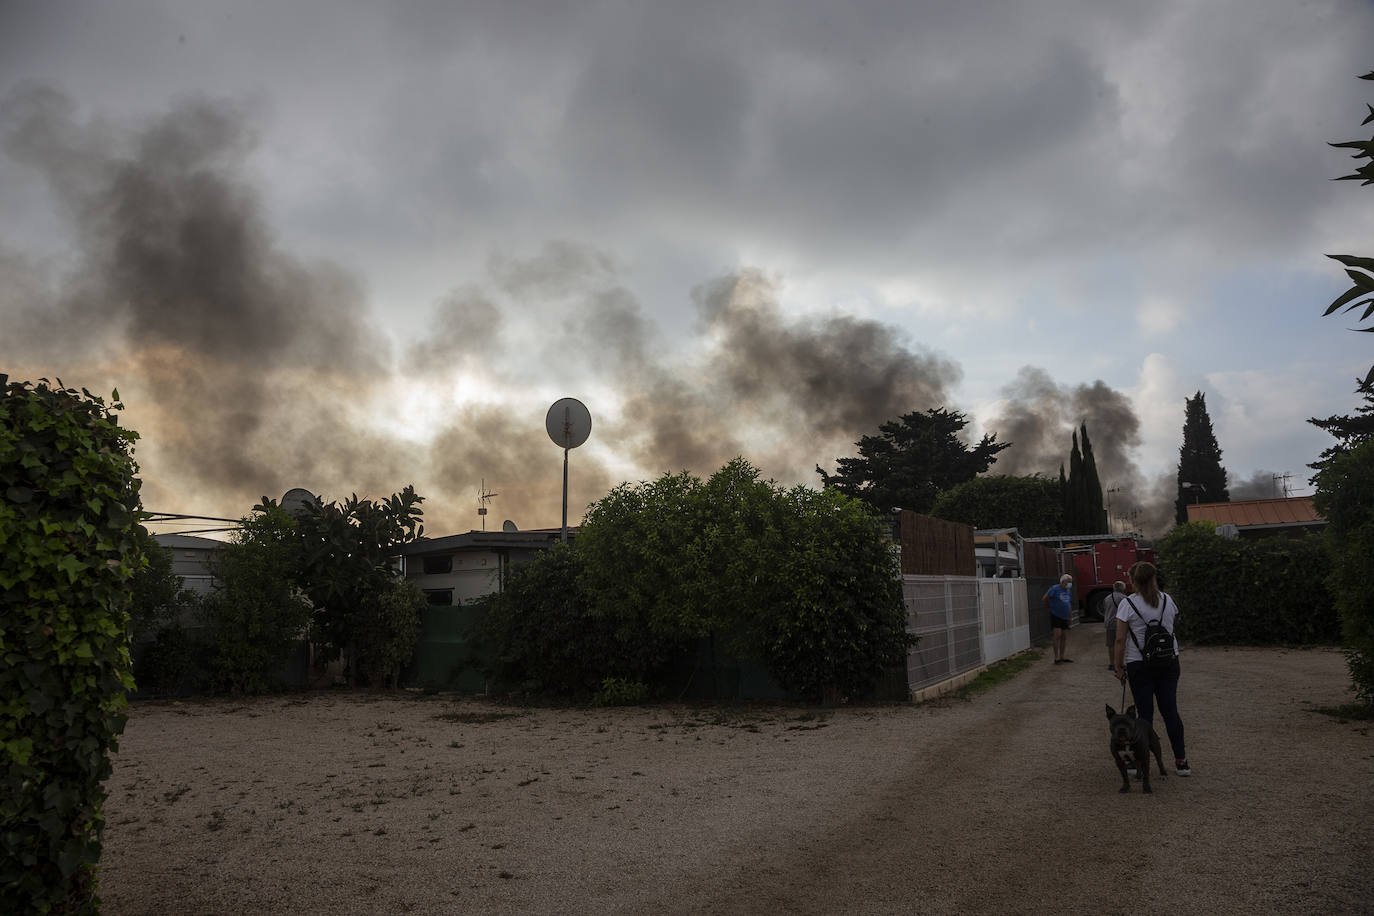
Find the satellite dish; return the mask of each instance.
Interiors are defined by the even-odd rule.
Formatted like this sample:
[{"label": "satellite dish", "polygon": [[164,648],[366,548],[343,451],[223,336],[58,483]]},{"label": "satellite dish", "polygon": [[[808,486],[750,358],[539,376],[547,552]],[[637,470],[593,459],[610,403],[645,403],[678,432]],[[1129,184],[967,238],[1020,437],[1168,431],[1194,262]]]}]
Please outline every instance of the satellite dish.
[{"label": "satellite dish", "polygon": [[576,448],[587,441],[591,430],[591,416],[585,405],[575,398],[564,398],[555,402],[551,407],[546,417],[546,429],[552,441],[557,445],[566,449]]},{"label": "satellite dish", "polygon": [[546,429],[553,442],[564,449],[563,461],[562,518],[561,541],[567,543],[568,452],[586,442],[591,430],[591,416],[586,407],[575,398],[563,398],[553,403],[546,417]]},{"label": "satellite dish", "polygon": [[285,493],[281,501],[281,508],[289,514],[298,518],[302,515],[306,505],[319,506],[320,502],[318,497],[310,491],[304,488],[292,488]]},{"label": "satellite dish", "polygon": [[508,519],[503,522],[502,531],[509,533],[513,533],[518,531],[516,524],[511,520]]}]

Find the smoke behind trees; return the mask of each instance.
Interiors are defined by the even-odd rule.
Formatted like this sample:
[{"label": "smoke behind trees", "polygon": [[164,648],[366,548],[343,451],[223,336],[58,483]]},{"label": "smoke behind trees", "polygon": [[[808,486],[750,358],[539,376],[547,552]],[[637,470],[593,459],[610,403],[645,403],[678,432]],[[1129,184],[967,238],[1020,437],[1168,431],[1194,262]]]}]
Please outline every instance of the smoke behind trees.
[{"label": "smoke behind trees", "polygon": [[1066,387],[1055,382],[1045,370],[1026,365],[1004,389],[1001,407],[983,425],[1011,446],[999,455],[993,473],[1015,475],[1040,474],[1057,479],[1061,465],[1066,468],[1074,431],[1086,424],[1114,531],[1126,526],[1148,532],[1161,532],[1170,526],[1172,478],[1145,479],[1130,454],[1141,444],[1140,423],[1128,398],[1101,381]]},{"label": "smoke behind trees", "polygon": [[1260,469],[1249,477],[1241,480],[1232,480],[1227,483],[1231,501],[1279,498],[1285,496],[1283,475],[1273,471]]},{"label": "smoke behind trees", "polygon": [[[739,269],[682,293],[696,322],[669,341],[623,283],[613,258],[586,246],[556,241],[530,256],[493,257],[482,277],[460,279],[394,349],[373,322],[364,285],[346,266],[294,256],[274,233],[246,165],[256,142],[249,117],[232,105],[197,98],[136,126],[79,120],[71,102],[51,89],[31,87],[0,102],[3,149],[45,179],[70,248],[60,265],[0,249],[0,355],[13,377],[48,377],[106,392],[117,386],[128,407],[126,422],[139,431],[145,506],[163,511],[239,516],[259,497],[302,485],[332,500],[354,493],[378,498],[414,482],[434,535],[476,526],[479,487],[496,491],[490,512],[528,527],[558,524],[562,456],[543,430],[544,412],[558,396],[581,397],[593,413],[593,438],[571,458],[569,519],[618,482],[682,469],[705,475],[741,453],[778,481],[815,484],[814,464],[830,465],[885,420],[949,403],[961,369],[886,324],[839,314],[794,318],[782,313],[776,280],[754,269]],[[1143,482],[1127,455],[1139,442],[1139,424],[1124,396],[1102,384],[1065,388],[1030,366],[1008,388],[1005,406],[985,427],[1011,445],[993,472],[1057,474],[1076,424],[1087,421],[1104,485],[1138,493]]]},{"label": "smoke behind trees", "polygon": [[150,501],[173,512],[191,506],[241,512],[257,497],[305,480],[350,480],[345,486],[380,489],[401,475],[401,454],[354,416],[355,395],[384,374],[389,355],[365,316],[366,302],[358,279],[336,265],[307,262],[280,249],[263,215],[261,201],[242,175],[254,139],[241,113],[226,104],[191,100],[133,130],[77,121],[70,101],[52,90],[34,87],[6,98],[1,115],[6,152],[36,169],[47,182],[73,245],[71,260],[4,309],[3,340],[24,345],[7,356],[29,372],[105,388],[118,387],[130,407],[129,421],[144,437],[138,448]]}]

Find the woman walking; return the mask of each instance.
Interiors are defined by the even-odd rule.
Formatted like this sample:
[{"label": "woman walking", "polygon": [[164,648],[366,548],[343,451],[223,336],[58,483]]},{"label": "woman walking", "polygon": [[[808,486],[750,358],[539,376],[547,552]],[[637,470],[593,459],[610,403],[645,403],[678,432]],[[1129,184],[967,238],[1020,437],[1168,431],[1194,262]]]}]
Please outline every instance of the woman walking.
[{"label": "woman walking", "polygon": [[1136,594],[1127,596],[1117,605],[1114,673],[1119,681],[1128,679],[1138,717],[1151,725],[1154,708],[1158,706],[1174,755],[1178,776],[1191,776],[1184,741],[1184,727],[1177,707],[1177,691],[1180,674],[1177,639],[1173,639],[1173,659],[1162,665],[1147,664],[1141,651],[1145,643],[1147,624],[1158,622],[1172,635],[1176,633],[1177,606],[1173,599],[1159,590],[1157,569],[1150,562],[1138,562],[1128,571]]}]

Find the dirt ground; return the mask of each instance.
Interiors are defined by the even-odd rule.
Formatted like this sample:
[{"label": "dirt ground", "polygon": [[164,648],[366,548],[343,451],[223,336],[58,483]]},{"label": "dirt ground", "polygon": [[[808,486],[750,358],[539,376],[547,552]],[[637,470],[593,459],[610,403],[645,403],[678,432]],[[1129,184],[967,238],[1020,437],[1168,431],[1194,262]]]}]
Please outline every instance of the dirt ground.
[{"label": "dirt ground", "polygon": [[1119,778],[1107,751],[1105,704],[1119,705],[1121,690],[1108,671],[1097,625],[1070,633],[1071,664],[1054,666],[1047,655],[1018,677],[972,699],[876,707],[662,707],[605,710],[524,708],[447,695],[330,692],[240,701],[135,704],[110,778],[101,888],[107,914],[674,913],[1044,913],[1143,914],[1369,913],[1374,905],[1374,742],[1367,722],[1342,722],[1312,709],[1350,702],[1343,658],[1333,650],[1184,649],[1180,697],[1194,777],[1155,779],[1154,795],[1118,794]]}]

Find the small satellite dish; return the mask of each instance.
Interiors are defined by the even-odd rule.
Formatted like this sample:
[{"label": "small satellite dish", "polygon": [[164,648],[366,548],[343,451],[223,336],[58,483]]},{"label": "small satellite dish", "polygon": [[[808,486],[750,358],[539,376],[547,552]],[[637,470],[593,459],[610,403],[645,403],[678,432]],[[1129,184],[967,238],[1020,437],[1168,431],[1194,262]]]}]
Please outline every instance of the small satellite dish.
[{"label": "small satellite dish", "polygon": [[555,402],[550,408],[546,417],[546,431],[555,444],[566,449],[576,448],[587,441],[591,430],[591,416],[585,405],[575,398],[564,398]]},{"label": "small satellite dish", "polygon": [[503,522],[502,528],[503,532],[512,533],[519,531],[516,525],[512,520],[508,519]]},{"label": "small satellite dish", "polygon": [[317,496],[307,489],[298,487],[288,490],[283,496],[280,504],[282,509],[294,517],[300,517],[306,505],[320,506],[320,502]]}]

